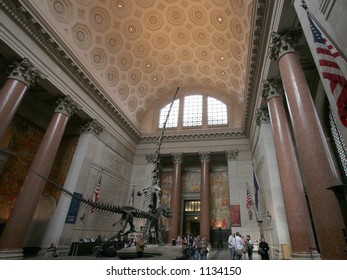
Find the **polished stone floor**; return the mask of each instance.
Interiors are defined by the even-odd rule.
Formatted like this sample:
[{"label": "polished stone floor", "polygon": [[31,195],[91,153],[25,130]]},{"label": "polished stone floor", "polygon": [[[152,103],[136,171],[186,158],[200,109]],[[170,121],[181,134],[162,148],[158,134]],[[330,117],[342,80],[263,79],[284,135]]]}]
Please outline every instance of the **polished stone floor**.
[{"label": "polished stone floor", "polygon": [[[162,245],[147,245],[145,249],[143,259],[154,260],[182,260],[182,249],[180,246]],[[97,257],[91,254],[82,256],[69,256],[61,253],[58,257],[52,259],[59,260],[89,260],[94,259],[94,260],[127,259],[138,259],[136,255],[136,250],[134,246],[129,248],[124,248],[117,251],[115,257]],[[230,256],[228,248],[212,248],[208,254],[208,260],[230,260]],[[35,256],[26,257],[25,259],[38,260],[47,259],[39,254]],[[252,255],[254,260],[260,260],[259,256],[256,252]],[[244,260],[248,260],[248,256],[244,255],[243,258]]]}]

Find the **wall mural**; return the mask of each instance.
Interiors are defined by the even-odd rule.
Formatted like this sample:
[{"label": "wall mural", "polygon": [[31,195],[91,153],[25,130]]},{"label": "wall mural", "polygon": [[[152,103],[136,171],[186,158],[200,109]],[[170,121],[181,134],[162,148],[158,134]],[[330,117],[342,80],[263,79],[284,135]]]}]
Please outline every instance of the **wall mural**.
[{"label": "wall mural", "polygon": [[5,139],[8,145],[7,149],[16,154],[9,158],[2,173],[0,175],[0,223],[5,223],[9,218],[20,190],[36,152],[43,137],[44,132],[36,127],[25,121],[21,118],[15,117],[7,130]]},{"label": "wall mural", "polygon": [[230,228],[230,212],[229,208],[230,208],[229,196],[228,177],[227,172],[214,172],[210,174],[210,214],[211,228],[216,229],[220,228],[222,229],[226,229]]},{"label": "wall mural", "polygon": [[183,172],[182,175],[182,191],[185,192],[198,192],[200,191],[201,173],[199,172]]},{"label": "wall mural", "polygon": [[[171,192],[173,180],[173,177],[171,171],[170,173],[164,172],[161,176],[161,185],[162,193],[161,202],[161,206],[164,208],[170,208],[171,210]],[[164,218],[162,220],[161,218],[162,225],[163,223],[166,228],[169,228],[169,220]]]},{"label": "wall mural", "polygon": [[[16,154],[9,158],[2,173],[0,175],[0,223],[5,223],[9,218],[19,192],[28,172],[32,162],[44,135],[44,131],[21,118],[16,116],[13,120],[6,133],[6,143],[2,142],[0,144],[2,148],[6,144],[6,148]],[[77,136],[63,138],[49,176],[52,180],[61,184],[64,182],[77,144],[78,138]],[[60,191],[46,183],[44,192],[53,196],[58,203]]]}]

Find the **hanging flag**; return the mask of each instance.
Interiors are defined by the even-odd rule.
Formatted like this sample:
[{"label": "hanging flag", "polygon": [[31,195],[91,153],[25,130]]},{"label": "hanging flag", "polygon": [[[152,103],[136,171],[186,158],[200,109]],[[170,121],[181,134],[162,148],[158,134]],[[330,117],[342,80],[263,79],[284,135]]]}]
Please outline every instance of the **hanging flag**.
[{"label": "hanging flag", "polygon": [[246,205],[248,212],[249,218],[252,219],[252,211],[251,207],[252,203],[251,196],[247,188],[246,204]]},{"label": "hanging flag", "polygon": [[135,196],[134,191],[135,187],[134,185],[130,196],[128,201],[128,205],[130,206],[134,206],[134,200]]},{"label": "hanging flag", "polygon": [[314,23],[312,18],[307,11],[307,14],[313,36],[313,38],[316,48],[316,52],[318,57],[318,61],[320,66],[320,70],[322,77],[328,81],[330,88],[330,90],[334,98],[338,116],[342,124],[347,128],[347,83],[346,79],[343,74],[336,59],[340,54],[333,46],[323,35],[316,25]]},{"label": "hanging flag", "polygon": [[[94,190],[92,197],[92,202],[95,206],[97,204],[99,196],[100,191],[101,181],[102,176],[100,176],[99,181],[95,187]],[[92,207],[91,212],[91,213],[95,212],[96,208],[97,207]]]},{"label": "hanging flag", "polygon": [[255,206],[258,212],[259,209],[258,206],[259,208],[259,186],[258,181],[254,172],[253,173],[253,181],[255,192],[255,198],[254,200]]}]

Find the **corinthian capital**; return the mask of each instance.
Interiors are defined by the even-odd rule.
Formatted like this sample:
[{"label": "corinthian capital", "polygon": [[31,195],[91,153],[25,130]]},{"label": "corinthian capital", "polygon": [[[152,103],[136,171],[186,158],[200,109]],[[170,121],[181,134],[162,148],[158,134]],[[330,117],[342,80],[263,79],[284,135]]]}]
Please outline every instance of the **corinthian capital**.
[{"label": "corinthian capital", "polygon": [[240,150],[230,150],[226,151],[226,156],[227,160],[234,160],[238,157],[239,151]]},{"label": "corinthian capital", "polygon": [[265,80],[262,82],[262,86],[261,93],[262,97],[268,102],[270,98],[275,97],[283,97],[283,94],[284,92],[282,83],[280,79],[273,79],[269,80]]},{"label": "corinthian capital", "polygon": [[174,153],[176,154],[172,154],[173,160],[174,163],[177,164],[182,164],[183,160],[183,154],[181,153]]},{"label": "corinthian capital", "polygon": [[269,113],[267,109],[265,108],[259,108],[258,110],[257,108],[256,115],[256,122],[258,126],[259,126],[264,123],[269,123],[270,121]]},{"label": "corinthian capital", "polygon": [[201,152],[199,153],[200,159],[200,161],[203,162],[209,162],[210,157],[210,153],[208,152]]},{"label": "corinthian capital", "polygon": [[92,132],[99,136],[102,132],[104,128],[98,121],[94,119],[95,120],[90,121],[83,126],[81,130],[83,131],[81,132]]},{"label": "corinthian capital", "polygon": [[55,111],[56,112],[62,113],[68,115],[68,117],[71,117],[79,108],[79,106],[68,96],[61,98],[57,101]]},{"label": "corinthian capital", "polygon": [[44,78],[45,78],[39,71],[39,70],[32,66],[28,59],[25,58],[20,61],[14,62],[10,67],[10,72],[8,76],[8,78],[15,79],[20,81],[24,83],[29,87],[32,86],[40,80]]},{"label": "corinthian capital", "polygon": [[299,50],[298,41],[301,36],[301,31],[288,31],[280,33],[274,32],[273,31],[271,35],[272,39],[270,46],[270,58],[277,61],[280,57],[286,53],[291,52],[296,52]]}]

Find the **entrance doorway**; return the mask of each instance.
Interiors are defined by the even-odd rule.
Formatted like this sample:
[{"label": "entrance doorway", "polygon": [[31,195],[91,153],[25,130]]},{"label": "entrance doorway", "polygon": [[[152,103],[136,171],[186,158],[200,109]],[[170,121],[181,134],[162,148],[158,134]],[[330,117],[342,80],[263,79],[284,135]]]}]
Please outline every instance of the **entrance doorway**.
[{"label": "entrance doorway", "polygon": [[200,200],[185,200],[184,203],[183,224],[183,235],[187,235],[189,234],[195,236],[200,235]]}]

